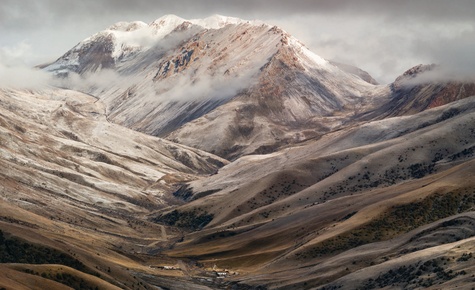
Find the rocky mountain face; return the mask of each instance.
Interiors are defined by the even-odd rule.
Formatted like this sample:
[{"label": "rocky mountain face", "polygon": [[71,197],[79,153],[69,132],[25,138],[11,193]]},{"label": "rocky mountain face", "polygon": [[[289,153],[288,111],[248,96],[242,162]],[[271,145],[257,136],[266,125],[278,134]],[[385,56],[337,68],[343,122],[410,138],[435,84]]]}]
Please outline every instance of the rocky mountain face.
[{"label": "rocky mountain face", "polygon": [[475,95],[475,82],[447,81],[432,81],[423,77],[425,73],[429,73],[437,70],[439,66],[433,65],[418,65],[405,72],[389,85],[390,91],[387,95],[387,99],[379,108],[365,112],[363,119],[377,119],[398,116],[409,115],[440,106]]},{"label": "rocky mountain face", "polygon": [[[236,158],[244,154],[273,151],[283,145],[314,137],[330,130],[339,125],[350,114],[372,104],[371,100],[373,86],[355,74],[348,73],[311,52],[297,40],[279,28],[260,23],[226,18],[217,16],[200,21],[194,20],[187,21],[173,16],[166,16],[148,25],[138,23],[118,24],[85,40],[45,69],[53,72],[60,76],[77,73],[83,78],[98,78],[94,86],[86,87],[85,91],[97,97],[106,104],[107,115],[111,121],[145,133],[163,137],[229,158]],[[101,76],[112,70],[111,82],[100,83]],[[148,39],[146,44],[134,46],[134,40],[141,36]],[[100,60],[95,56],[97,51],[102,51]]]},{"label": "rocky mountain face", "polygon": [[378,85],[364,70],[322,59],[282,29],[259,22],[219,16],[189,21],[170,14],[148,24],[141,22],[120,22],[84,40],[45,69],[58,77],[57,87],[34,91],[0,89],[0,242],[0,287],[11,289],[65,288],[138,289],[300,289],[461,288],[473,284],[475,237],[475,184],[472,177],[475,171],[475,87],[473,83],[431,81],[425,76],[438,66],[415,66],[388,85]]},{"label": "rocky mountain face", "polygon": [[[345,72],[314,55],[294,39],[277,30],[276,33],[282,34],[278,49],[261,69],[254,85],[215,110],[178,128],[166,137],[171,140],[198,148],[204,148],[218,155],[233,159],[243,155],[255,153],[269,153],[284,145],[295,143],[321,135],[339,126],[355,112],[372,105],[373,94],[371,90],[373,86],[356,77]],[[207,135],[206,139],[196,137]],[[334,81],[341,78],[341,83]]]},{"label": "rocky mountain face", "polygon": [[389,85],[379,85],[369,74],[358,68],[325,60],[311,52],[297,40],[279,28],[256,21],[248,21],[216,15],[202,20],[186,20],[173,15],[167,15],[149,24],[141,22],[120,22],[84,40],[53,63],[43,68],[65,78],[61,85],[91,94],[105,103],[108,119],[113,122],[151,135],[163,137],[176,142],[211,152],[227,159],[235,159],[243,155],[273,152],[288,145],[319,137],[346,124],[416,113],[473,95],[475,88],[474,83],[416,82],[416,77],[436,67],[419,65],[406,72]]}]

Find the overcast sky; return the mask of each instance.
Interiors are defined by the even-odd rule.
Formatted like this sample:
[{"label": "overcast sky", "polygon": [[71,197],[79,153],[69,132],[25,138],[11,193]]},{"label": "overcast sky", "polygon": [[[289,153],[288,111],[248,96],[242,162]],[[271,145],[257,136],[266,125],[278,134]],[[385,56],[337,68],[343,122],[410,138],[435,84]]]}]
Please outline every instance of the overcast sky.
[{"label": "overcast sky", "polygon": [[257,19],[279,26],[296,37],[315,53],[327,59],[355,65],[367,71],[381,83],[387,83],[411,67],[421,63],[438,63],[446,65],[451,74],[472,77],[475,73],[475,0],[444,1],[438,0],[252,0],[80,0],[0,0],[0,66],[33,65],[54,60],[85,38],[119,21],[139,21],[150,22],[166,14],[175,14],[186,19],[203,18],[216,13],[251,20]]}]

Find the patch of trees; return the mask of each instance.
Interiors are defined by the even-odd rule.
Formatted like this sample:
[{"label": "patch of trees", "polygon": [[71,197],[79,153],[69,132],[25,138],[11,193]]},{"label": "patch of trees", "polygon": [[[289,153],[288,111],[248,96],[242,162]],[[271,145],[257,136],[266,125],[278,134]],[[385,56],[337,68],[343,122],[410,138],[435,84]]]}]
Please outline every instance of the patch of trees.
[{"label": "patch of trees", "polygon": [[75,269],[79,271],[95,275],[98,275],[96,273],[88,269],[83,263],[67,254],[55,249],[46,247],[45,246],[33,244],[13,236],[6,236],[0,229],[0,263],[13,263],[36,264],[61,264]]},{"label": "patch of trees", "polygon": [[473,258],[473,256],[471,252],[469,253],[463,253],[461,257],[456,260],[459,262],[465,262]]},{"label": "patch of trees", "polygon": [[263,190],[257,193],[254,197],[250,199],[246,202],[251,210],[265,206],[273,203],[284,198],[288,197],[297,193],[308,186],[298,182],[297,179],[287,175],[283,175],[280,182],[273,183],[270,187]]},{"label": "patch of trees", "polygon": [[[375,279],[369,279],[364,286],[363,289],[379,289],[384,287],[397,285],[406,287],[410,285],[411,287],[429,287],[436,284],[440,284],[446,281],[449,281],[461,275],[466,275],[465,271],[454,272],[453,270],[448,270],[443,268],[442,262],[444,258],[438,258],[429,260],[424,263],[420,262],[414,265],[402,266],[395,269],[392,269],[380,275]],[[436,274],[434,275],[427,275],[429,274]]]},{"label": "patch of trees", "polygon": [[409,166],[408,169],[410,176],[417,179],[421,178],[434,172],[434,168],[435,164],[431,163],[433,164],[416,163]]},{"label": "patch of trees", "polygon": [[80,141],[79,137],[73,133],[68,131],[63,131],[65,130],[61,131],[62,134],[68,138],[74,141]]},{"label": "patch of trees", "polygon": [[86,281],[82,278],[67,273],[63,273],[57,272],[58,273],[46,272],[42,272],[41,274],[32,270],[27,269],[23,272],[34,275],[40,276],[46,279],[52,280],[58,282],[62,284],[70,287],[76,290],[99,290],[99,287]]},{"label": "patch of trees", "polygon": [[118,166],[118,164],[112,161],[108,156],[103,153],[99,153],[101,152],[97,153],[96,153],[93,159],[95,161]]},{"label": "patch of trees", "polygon": [[450,161],[454,161],[461,158],[468,157],[473,157],[475,152],[475,146],[471,146],[473,147],[463,149],[463,150],[450,156],[449,159]]},{"label": "patch of trees", "polygon": [[341,217],[340,221],[344,221],[347,220],[357,213],[357,211],[354,211],[346,215],[342,218]]},{"label": "patch of trees", "polygon": [[211,222],[215,215],[205,212],[201,212],[195,208],[193,211],[185,212],[179,212],[178,210],[174,210],[164,215],[161,215],[151,220],[157,223],[163,223],[170,226],[175,226],[191,230],[193,231],[200,230],[204,227],[210,222]]},{"label": "patch of trees", "polygon": [[[418,163],[412,164],[407,167],[397,165],[393,168],[387,170],[382,174],[377,174],[369,171],[365,166],[365,170],[355,175],[351,176],[346,180],[337,185],[331,186],[325,191],[320,199],[321,201],[325,201],[334,196],[345,193],[349,193],[354,194],[368,189],[380,187],[380,186],[384,187],[393,185],[400,181],[407,180],[411,178],[419,179],[436,172],[434,163],[442,159],[443,155],[439,153],[436,153],[432,161],[428,163]],[[400,155],[398,158],[399,162],[407,160],[407,156]]]},{"label": "patch of trees", "polygon": [[442,113],[442,115],[438,118],[436,122],[441,122],[454,117],[460,114],[460,110],[456,108],[450,108]]},{"label": "patch of trees", "polygon": [[173,196],[182,199],[186,201],[190,199],[193,195],[193,190],[186,185],[183,185],[177,190],[173,193]]},{"label": "patch of trees", "polygon": [[296,254],[297,259],[305,259],[337,254],[355,247],[366,244],[390,239],[419,227],[453,215],[470,210],[475,204],[475,193],[470,194],[459,192],[451,192],[444,194],[435,194],[428,197],[419,202],[412,203],[394,206],[378,217],[366,224],[332,238],[323,241],[311,248],[305,251]]}]

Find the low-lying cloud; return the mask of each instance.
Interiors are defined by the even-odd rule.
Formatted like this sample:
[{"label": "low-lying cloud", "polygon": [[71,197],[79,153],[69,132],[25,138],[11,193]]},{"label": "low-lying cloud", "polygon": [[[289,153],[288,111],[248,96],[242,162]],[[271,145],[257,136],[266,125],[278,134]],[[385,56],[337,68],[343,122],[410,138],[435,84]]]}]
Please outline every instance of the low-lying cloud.
[{"label": "low-lying cloud", "polygon": [[440,65],[436,65],[430,69],[422,72],[411,78],[403,81],[402,85],[409,87],[417,85],[433,83],[461,82],[462,83],[471,83],[475,82],[475,71],[471,69],[465,71],[463,68],[459,68],[448,66]]},{"label": "low-lying cloud", "polygon": [[0,64],[0,88],[23,89],[39,89],[49,85],[52,79],[51,75],[43,71],[25,66],[15,66],[11,67]]},{"label": "low-lying cloud", "polygon": [[52,80],[51,75],[41,70],[29,66],[25,61],[31,54],[31,47],[26,42],[22,42],[12,47],[0,47],[0,88],[25,89],[35,89],[47,86]]},{"label": "low-lying cloud", "polygon": [[449,81],[466,82],[475,82],[475,58],[473,51],[475,44],[475,26],[471,25],[461,25],[449,31],[439,28],[439,34],[435,35],[423,37],[414,41],[414,52],[420,56],[424,55],[429,61],[427,62],[438,64],[433,69],[426,71],[420,74],[410,82],[416,83],[439,82]]},{"label": "low-lying cloud", "polygon": [[54,86],[75,90],[86,93],[93,93],[97,90],[99,91],[116,87],[117,88],[127,88],[128,85],[130,85],[130,80],[120,75],[116,71],[109,69],[105,69],[94,72],[88,73],[82,75],[72,72],[68,72],[68,76],[53,79],[51,82]]},{"label": "low-lying cloud", "polygon": [[248,71],[233,75],[227,75],[222,71],[217,71],[212,75],[205,73],[201,73],[198,75],[194,75],[187,73],[180,75],[178,79],[174,80],[170,80],[166,79],[161,81],[155,85],[156,95],[163,102],[188,102],[208,100],[221,100],[230,98],[247,88],[252,84],[256,71],[250,70]]}]

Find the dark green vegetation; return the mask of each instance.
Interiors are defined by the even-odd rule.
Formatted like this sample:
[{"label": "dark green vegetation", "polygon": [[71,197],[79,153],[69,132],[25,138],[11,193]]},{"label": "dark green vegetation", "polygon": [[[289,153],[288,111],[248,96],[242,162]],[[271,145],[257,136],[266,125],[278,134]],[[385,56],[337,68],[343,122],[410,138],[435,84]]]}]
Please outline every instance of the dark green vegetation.
[{"label": "dark green vegetation", "polygon": [[212,221],[213,215],[205,212],[201,212],[196,209],[190,212],[180,212],[176,210],[152,219],[155,222],[159,223],[163,223],[170,226],[175,226],[186,229],[193,230],[200,230],[210,222]]},{"label": "dark green vegetation", "polygon": [[[401,266],[394,270],[389,270],[388,272],[384,273],[374,280],[370,279],[362,289],[378,289],[397,284],[397,285],[427,287],[438,284],[443,281],[448,281],[453,279],[460,275],[467,275],[465,271],[454,272],[453,270],[446,270],[441,266],[444,262],[444,258],[435,259],[429,260],[423,263],[420,262],[415,265]],[[428,278],[420,277],[423,276],[432,276]]]},{"label": "dark green vegetation", "polygon": [[96,286],[89,283],[83,279],[67,273],[60,273],[44,272],[40,273],[32,270],[26,269],[25,272],[26,273],[43,277],[44,278],[58,282],[62,284],[70,287],[76,290],[99,290],[100,288]]},{"label": "dark green vegetation", "polygon": [[[371,278],[363,282],[361,286],[354,288],[359,290],[368,289],[379,289],[390,286],[397,286],[411,289],[420,287],[425,288],[435,285],[439,285],[447,281],[449,281],[459,276],[464,276],[469,274],[464,270],[457,271],[450,268],[461,263],[467,262],[472,259],[472,253],[463,253],[461,257],[455,260],[455,257],[441,257],[418,262],[413,264],[405,265],[384,271],[378,275],[375,279]],[[342,286],[338,284],[324,287],[320,290],[338,289]]]},{"label": "dark green vegetation", "polygon": [[328,239],[305,251],[296,254],[299,259],[306,259],[336,254],[364,244],[387,240],[422,226],[453,215],[471,210],[475,204],[475,191],[469,190],[453,192],[432,195],[418,202],[393,206],[377,218],[366,224],[332,238]]},{"label": "dark green vegetation", "polygon": [[6,235],[0,229],[0,263],[13,263],[36,264],[58,264],[68,266],[82,272],[98,275],[86,267],[83,263],[67,254],[55,249],[29,243],[17,237]]}]

